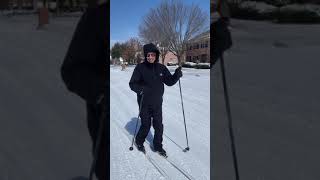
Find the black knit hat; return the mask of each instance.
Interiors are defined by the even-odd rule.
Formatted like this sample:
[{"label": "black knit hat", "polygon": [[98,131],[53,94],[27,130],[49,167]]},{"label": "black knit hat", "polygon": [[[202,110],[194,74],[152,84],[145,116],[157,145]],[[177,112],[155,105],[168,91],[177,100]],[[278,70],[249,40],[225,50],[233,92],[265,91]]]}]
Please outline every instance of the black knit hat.
[{"label": "black knit hat", "polygon": [[145,44],[143,47],[144,54],[145,60],[146,62],[147,58],[147,54],[150,52],[152,52],[156,53],[156,58],[155,62],[158,62],[159,60],[160,51],[158,49],[153,43],[148,43],[150,44]]}]

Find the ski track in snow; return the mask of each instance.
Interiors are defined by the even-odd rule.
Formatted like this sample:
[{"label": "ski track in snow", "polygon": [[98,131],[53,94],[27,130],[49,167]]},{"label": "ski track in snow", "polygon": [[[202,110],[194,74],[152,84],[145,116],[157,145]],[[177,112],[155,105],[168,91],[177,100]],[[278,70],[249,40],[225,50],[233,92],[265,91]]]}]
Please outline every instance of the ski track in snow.
[{"label": "ski track in snow", "polygon": [[[154,131],[152,127],[144,145],[146,145],[147,157],[136,150],[135,145],[133,151],[129,151],[136,122],[139,109],[136,99],[136,95],[129,87],[129,81],[134,67],[128,67],[125,71],[121,71],[119,66],[111,66],[110,91],[110,125],[111,131],[110,152],[111,160],[110,164],[111,168],[111,179],[171,179],[178,180],[189,179],[209,179],[210,165],[210,137],[210,111],[210,100],[209,95],[210,91],[209,76],[209,70],[183,69],[184,76],[181,79],[182,94],[188,133],[190,151],[185,153],[181,151],[186,147],[186,141],[179,88],[178,83],[171,87],[165,86],[165,91],[163,99],[163,119],[164,129],[163,144],[169,156],[168,161],[156,153],[152,152],[151,147]],[[176,67],[169,67],[170,72],[173,73]],[[170,165],[170,161],[175,165]],[[141,125],[139,121],[138,128]],[[174,166],[177,166],[177,170]]]}]

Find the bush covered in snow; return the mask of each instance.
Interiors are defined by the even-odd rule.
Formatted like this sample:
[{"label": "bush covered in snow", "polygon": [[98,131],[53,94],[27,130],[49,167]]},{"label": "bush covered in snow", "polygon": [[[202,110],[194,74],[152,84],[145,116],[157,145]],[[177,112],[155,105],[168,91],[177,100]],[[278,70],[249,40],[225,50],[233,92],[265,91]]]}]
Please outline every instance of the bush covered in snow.
[{"label": "bush covered in snow", "polygon": [[277,7],[272,5],[270,5],[264,2],[244,1],[238,4],[236,3],[230,3],[230,7],[232,16],[234,18],[244,19],[257,20],[267,20],[272,19],[272,13],[276,11]]},{"label": "bush covered in snow", "polygon": [[279,9],[281,10],[276,13],[277,18],[277,22],[280,23],[320,23],[320,12],[319,10],[309,9],[305,8],[300,6],[301,7],[295,6],[297,7],[291,6],[292,7],[285,6]]},{"label": "bush covered in snow", "polygon": [[196,63],[190,62],[184,62],[183,64],[182,62],[182,67],[190,68],[194,68],[196,65]]},{"label": "bush covered in snow", "polygon": [[261,3],[263,3],[274,6],[278,7],[283,6],[288,4],[293,3],[294,0],[253,0],[253,1]]},{"label": "bush covered in snow", "polygon": [[210,69],[210,63],[199,63],[195,65],[195,68],[198,69]]},{"label": "bush covered in snow", "polygon": [[287,5],[280,8],[280,11],[293,11],[302,12],[300,11],[311,12],[316,13],[319,17],[320,15],[320,5],[312,4],[289,4],[291,5]]},{"label": "bush covered in snow", "polygon": [[276,2],[272,0],[273,4],[267,1],[266,2],[248,1],[243,1],[239,3],[230,3],[230,8],[232,13],[231,13],[234,18],[244,19],[257,20],[273,20],[279,23],[320,23],[320,5],[312,4],[287,4],[291,1],[282,1],[281,0],[282,4]]},{"label": "bush covered in snow", "polygon": [[239,6],[242,8],[246,8],[253,9],[259,13],[262,14],[266,13],[270,13],[278,9],[277,8],[277,7],[273,5],[268,4],[264,2],[248,1],[243,1]]},{"label": "bush covered in snow", "polygon": [[176,62],[169,62],[168,61],[167,66],[175,66],[179,64]]},{"label": "bush covered in snow", "polygon": [[198,63],[188,62],[184,62],[186,63],[182,63],[182,67],[189,68],[204,69],[210,69],[210,63]]}]

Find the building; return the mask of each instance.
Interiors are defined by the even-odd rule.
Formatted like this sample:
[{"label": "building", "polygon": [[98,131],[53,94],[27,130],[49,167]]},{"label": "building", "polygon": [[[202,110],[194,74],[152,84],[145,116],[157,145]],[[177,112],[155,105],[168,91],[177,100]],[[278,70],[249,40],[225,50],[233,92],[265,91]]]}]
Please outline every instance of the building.
[{"label": "building", "polygon": [[[177,58],[172,52],[168,52],[165,57],[164,59],[164,63],[162,64],[167,65],[169,63],[173,64],[177,64],[178,62]],[[159,62],[162,63],[162,60],[160,55],[159,60]]]},{"label": "building", "polygon": [[189,41],[187,45],[186,57],[186,61],[188,62],[203,63],[209,63],[210,61],[210,31],[207,31],[203,33],[190,40]]}]

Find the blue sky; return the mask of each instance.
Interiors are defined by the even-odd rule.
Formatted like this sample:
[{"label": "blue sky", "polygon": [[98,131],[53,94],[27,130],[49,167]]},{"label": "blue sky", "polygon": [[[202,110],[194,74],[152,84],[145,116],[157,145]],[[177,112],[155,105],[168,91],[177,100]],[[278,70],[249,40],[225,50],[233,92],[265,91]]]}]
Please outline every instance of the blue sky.
[{"label": "blue sky", "polygon": [[[138,27],[142,20],[143,16],[147,14],[150,8],[156,8],[160,4],[161,0],[111,0],[110,3],[111,7],[110,12],[111,15],[110,20],[111,22],[110,27],[111,33],[110,31],[111,38],[110,45],[112,46],[116,41],[123,42],[127,40],[131,37],[138,37]],[[189,4],[193,3],[198,5],[203,10],[208,13],[208,16],[210,16],[210,0],[183,0],[184,3]]]}]

